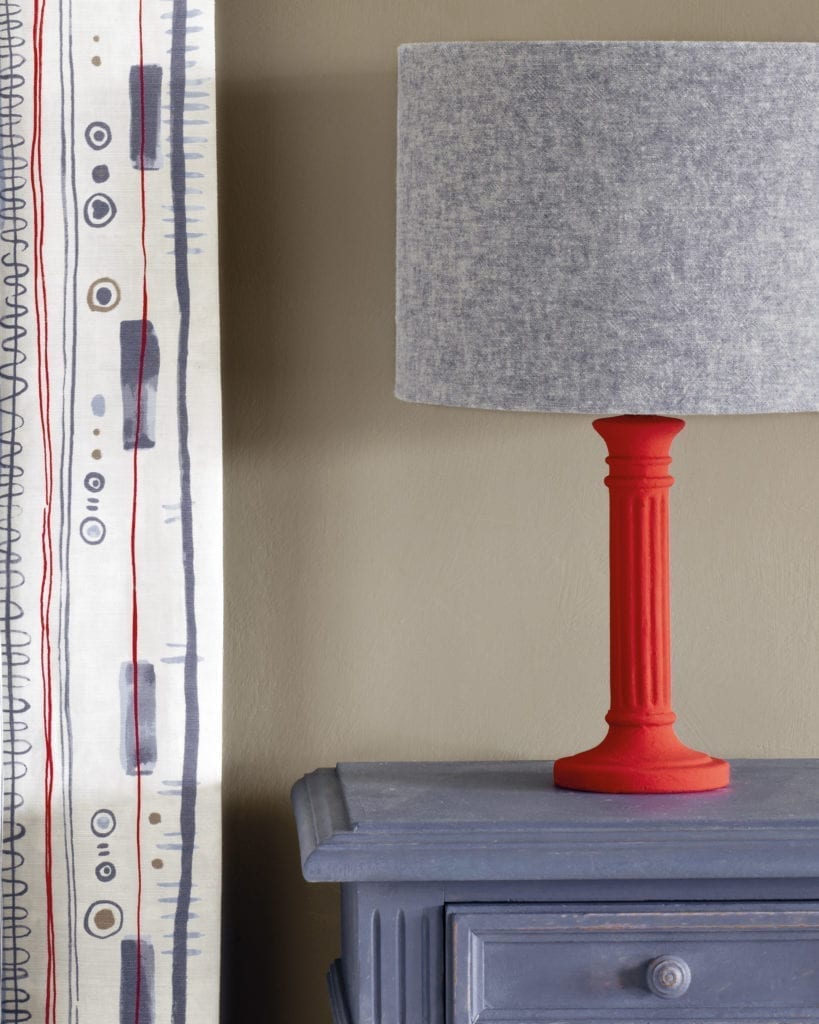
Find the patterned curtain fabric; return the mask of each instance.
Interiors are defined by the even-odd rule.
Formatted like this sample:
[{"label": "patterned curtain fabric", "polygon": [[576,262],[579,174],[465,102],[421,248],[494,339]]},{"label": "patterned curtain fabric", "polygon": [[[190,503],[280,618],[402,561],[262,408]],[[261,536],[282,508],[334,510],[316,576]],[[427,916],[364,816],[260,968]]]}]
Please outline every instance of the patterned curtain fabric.
[{"label": "patterned curtain fabric", "polygon": [[0,0],[0,524],[3,602],[2,1022],[153,1024],[216,1021],[218,1012],[219,808],[221,676],[221,491],[212,9],[209,3],[161,0]]}]

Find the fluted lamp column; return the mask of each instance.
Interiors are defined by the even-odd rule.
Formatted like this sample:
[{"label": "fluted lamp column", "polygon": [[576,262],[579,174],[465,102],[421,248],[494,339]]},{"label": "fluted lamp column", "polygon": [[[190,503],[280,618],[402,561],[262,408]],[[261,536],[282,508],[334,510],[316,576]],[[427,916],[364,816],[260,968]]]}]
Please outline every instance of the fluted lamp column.
[{"label": "fluted lamp column", "polygon": [[671,649],[669,579],[669,491],[674,479],[668,474],[671,441],[685,427],[682,419],[656,416],[622,416],[595,420],[593,426],[608,445],[610,474],[606,479],[610,497],[610,709],[605,717],[610,729],[602,742],[591,750],[556,760],[553,780],[560,787],[601,792],[661,792],[710,790],[729,784],[729,763],[685,746],[675,734],[671,694]]},{"label": "fluted lamp column", "polygon": [[[670,685],[668,508],[670,443],[688,415],[818,411],[819,393],[819,45],[812,43],[589,42],[412,43],[399,50],[397,234],[396,395],[408,401],[489,409],[591,414],[609,448],[611,528],[611,694],[607,735],[596,748],[555,762],[554,783],[581,790],[648,793],[715,789],[730,781],[727,762],[687,748],[675,734]],[[557,679],[543,682],[556,707],[565,700]]]}]

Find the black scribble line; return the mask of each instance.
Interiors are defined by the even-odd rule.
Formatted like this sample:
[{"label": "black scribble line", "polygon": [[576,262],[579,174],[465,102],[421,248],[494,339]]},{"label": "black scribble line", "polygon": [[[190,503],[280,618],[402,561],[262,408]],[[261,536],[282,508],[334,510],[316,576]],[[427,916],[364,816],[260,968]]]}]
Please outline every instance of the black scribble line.
[{"label": "black scribble line", "polygon": [[25,259],[27,161],[21,111],[25,81],[21,5],[0,0],[0,216],[0,263],[3,281],[3,299],[0,311],[0,376],[3,382],[3,396],[0,400],[0,501],[3,626],[2,647],[3,669],[3,765],[6,782],[3,796],[2,941],[2,1016],[4,1024],[15,1024],[30,1020],[27,964],[30,956],[25,943],[31,933],[25,901],[29,888],[24,876],[24,857],[20,847],[27,830],[20,814],[24,800],[17,783],[27,775],[29,705],[25,697],[31,637],[25,628],[22,606],[14,597],[25,581],[19,550],[20,532],[15,525],[24,488],[19,432],[24,422],[17,403],[29,385],[21,372],[25,359],[26,278],[30,269]]}]

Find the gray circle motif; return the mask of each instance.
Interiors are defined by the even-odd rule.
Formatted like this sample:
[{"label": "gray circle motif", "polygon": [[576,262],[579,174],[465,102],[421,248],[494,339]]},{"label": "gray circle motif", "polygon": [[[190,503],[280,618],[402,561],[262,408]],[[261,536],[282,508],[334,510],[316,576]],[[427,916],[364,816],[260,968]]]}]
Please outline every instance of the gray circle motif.
[{"label": "gray circle motif", "polygon": [[92,493],[98,493],[105,487],[105,478],[101,473],[95,472],[89,472],[84,479],[84,485],[85,489]]},{"label": "gray circle motif", "polygon": [[112,880],[116,877],[116,866],[110,861],[102,861],[97,864],[95,871],[95,874],[98,880],[102,882],[108,882]]},{"label": "gray circle motif", "polygon": [[113,812],[106,808],[100,808],[92,816],[90,825],[92,833],[99,838],[105,838],[112,834],[116,827],[116,818]]},{"label": "gray circle motif", "polygon": [[99,228],[105,227],[112,222],[117,212],[116,206],[112,198],[103,193],[99,192],[90,196],[86,201],[83,212],[84,220],[90,227]]},{"label": "gray circle motif", "polygon": [[102,121],[93,121],[85,128],[85,139],[88,145],[94,150],[98,151],[103,149],[109,145],[112,139],[112,134],[110,126],[106,123]]},{"label": "gray circle motif", "polygon": [[80,524],[79,530],[81,538],[87,543],[94,546],[102,543],[106,535],[106,528],[104,523],[98,517],[92,516],[88,516]]}]

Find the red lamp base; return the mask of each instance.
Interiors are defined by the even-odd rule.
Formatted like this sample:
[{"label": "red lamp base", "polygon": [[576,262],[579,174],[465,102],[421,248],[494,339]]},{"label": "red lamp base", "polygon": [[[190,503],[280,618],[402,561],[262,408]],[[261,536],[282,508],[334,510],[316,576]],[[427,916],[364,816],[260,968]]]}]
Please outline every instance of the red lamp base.
[{"label": "red lamp base", "polygon": [[674,793],[707,791],[727,786],[730,779],[730,766],[727,762],[690,748],[681,742],[670,724],[660,726],[612,725],[605,739],[595,748],[555,761],[553,773],[555,785],[564,788],[605,793]]},{"label": "red lamp base", "polygon": [[658,416],[620,416],[596,420],[593,426],[607,443],[610,472],[605,481],[610,493],[611,645],[611,706],[606,718],[610,731],[597,747],[557,761],[554,766],[555,785],[565,788],[608,793],[665,793],[707,791],[729,785],[729,763],[685,746],[674,733],[671,688],[668,524],[668,491],[674,479],[668,474],[671,441],[684,425],[681,419]]}]

